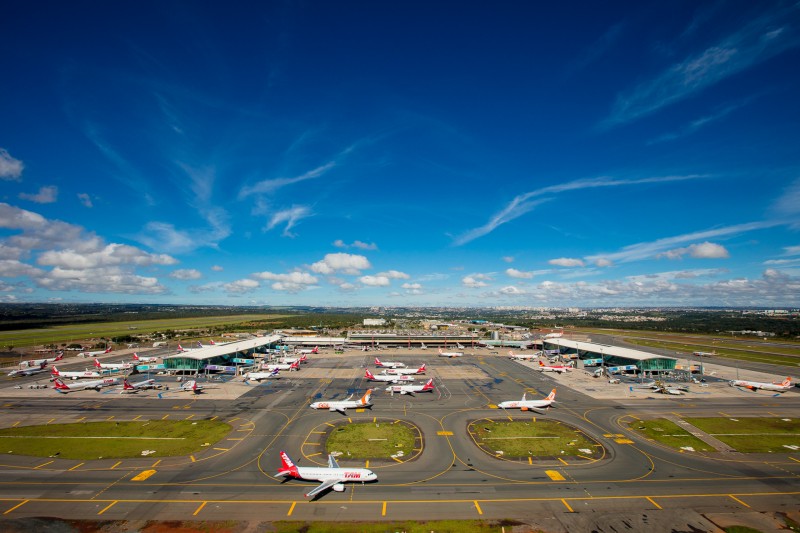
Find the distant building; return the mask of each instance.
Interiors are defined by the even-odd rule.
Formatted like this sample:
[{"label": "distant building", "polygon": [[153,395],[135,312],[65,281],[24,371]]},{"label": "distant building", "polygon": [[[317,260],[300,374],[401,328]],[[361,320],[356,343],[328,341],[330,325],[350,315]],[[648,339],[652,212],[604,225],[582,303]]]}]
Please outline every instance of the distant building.
[{"label": "distant building", "polygon": [[366,326],[383,326],[387,324],[386,319],[364,319],[363,321],[363,325]]}]

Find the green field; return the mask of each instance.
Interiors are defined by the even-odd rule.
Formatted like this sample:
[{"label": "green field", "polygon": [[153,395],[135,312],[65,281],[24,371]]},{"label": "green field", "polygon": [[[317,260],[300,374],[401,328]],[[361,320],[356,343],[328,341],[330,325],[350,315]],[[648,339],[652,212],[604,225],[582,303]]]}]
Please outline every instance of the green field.
[{"label": "green field", "polygon": [[156,420],[136,422],[100,422],[27,426],[0,429],[0,453],[82,460],[141,457],[144,450],[153,451],[147,456],[158,457],[186,455],[197,452],[215,443],[228,434],[231,428],[228,424],[209,420],[187,421]]},{"label": "green field", "polygon": [[326,449],[328,453],[340,452],[343,458],[366,459],[383,458],[387,459],[401,451],[406,458],[414,452],[417,431],[404,423],[378,422],[374,423],[356,423],[338,426],[332,429],[327,436]]},{"label": "green field", "polygon": [[593,456],[599,448],[595,442],[573,427],[555,421],[538,419],[529,421],[500,421],[483,419],[471,423],[468,427],[470,434],[478,446],[488,453],[496,456],[500,451],[504,457],[565,456]]},{"label": "green field", "polygon": [[707,433],[742,453],[790,453],[796,450],[786,446],[797,446],[800,450],[800,419],[760,418],[744,417],[740,418],[685,418],[687,422]]},{"label": "green field", "polygon": [[651,420],[634,420],[629,423],[629,429],[637,432],[650,439],[675,449],[690,448],[695,451],[710,452],[716,451],[715,448],[707,444],[673,422],[666,419],[653,419]]}]

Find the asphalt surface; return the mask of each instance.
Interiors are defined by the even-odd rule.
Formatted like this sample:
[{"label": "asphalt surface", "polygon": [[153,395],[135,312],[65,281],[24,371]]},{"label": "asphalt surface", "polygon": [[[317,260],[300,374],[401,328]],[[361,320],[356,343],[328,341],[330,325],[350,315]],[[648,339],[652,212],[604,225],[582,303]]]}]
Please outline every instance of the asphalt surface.
[{"label": "asphalt surface", "polygon": [[[533,370],[529,365],[481,352],[452,360],[421,352],[409,352],[378,353],[384,359],[428,364],[427,377],[434,377],[436,392],[413,397],[387,394],[384,383],[375,385],[372,410],[348,410],[347,415],[308,409],[309,402],[319,399],[341,400],[370,386],[363,378],[363,368],[373,369],[374,353],[329,357],[320,353],[308,365],[328,376],[351,375],[355,377],[303,378],[303,370],[250,387],[237,399],[212,399],[211,395],[171,394],[151,390],[125,397],[110,391],[58,395],[52,390],[34,390],[26,398],[11,394],[9,380],[0,387],[0,426],[109,420],[212,419],[227,421],[233,429],[227,438],[190,457],[84,461],[0,455],[0,512],[4,518],[53,517],[113,520],[283,520],[518,519],[550,531],[573,531],[615,525],[619,520],[654,528],[692,527],[708,532],[707,515],[746,512],[790,512],[800,507],[800,450],[784,454],[759,454],[678,452],[638,437],[626,424],[638,418],[670,416],[746,417],[755,416],[797,417],[800,394],[711,397],[655,397],[611,400],[589,397],[580,382],[568,389],[561,377]],[[302,495],[317,483],[276,478],[280,451],[285,449],[300,466],[326,465],[322,435],[330,425],[353,422],[393,423],[398,420],[415,425],[421,432],[416,453],[402,459],[369,462],[379,481],[367,484],[348,483],[345,493],[329,492],[310,502]],[[562,457],[547,459],[494,457],[477,448],[466,428],[478,419],[518,419],[549,418],[577,428],[597,443],[598,453],[591,458],[567,449]],[[556,406],[545,414],[494,409],[503,400],[544,397],[554,386],[558,390]],[[365,462],[339,457],[340,466],[364,466]],[[597,383],[585,376],[585,389]]]}]

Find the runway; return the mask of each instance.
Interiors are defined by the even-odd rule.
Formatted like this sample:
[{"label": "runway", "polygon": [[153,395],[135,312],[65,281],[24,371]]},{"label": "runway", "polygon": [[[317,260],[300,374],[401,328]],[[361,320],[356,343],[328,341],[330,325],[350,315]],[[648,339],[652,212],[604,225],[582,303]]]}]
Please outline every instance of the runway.
[{"label": "runway", "polygon": [[[591,398],[580,390],[594,385],[587,375],[585,387],[530,367],[503,357],[476,354],[454,359],[400,352],[389,356],[410,365],[426,362],[437,391],[412,397],[385,393],[386,384],[376,384],[372,410],[348,410],[347,415],[309,409],[307,404],[317,399],[341,399],[371,386],[362,377],[364,368],[374,369],[372,353],[338,357],[317,356],[310,364],[316,375],[352,375],[346,378],[304,377],[302,371],[252,387],[235,400],[170,395],[157,399],[154,391],[127,397],[111,394],[55,396],[53,391],[38,391],[36,397],[5,396],[0,388],[0,422],[1,426],[107,420],[212,419],[228,422],[233,429],[227,438],[190,457],[79,461],[2,455],[0,461],[0,512],[5,517],[57,516],[66,518],[160,520],[374,520],[468,518],[515,519],[543,524],[555,531],[585,526],[585,520],[609,519],[619,514],[673,517],[670,511],[691,508],[702,514],[744,511],[794,511],[800,502],[800,454],[680,453],[639,437],[626,426],[633,419],[678,414],[684,416],[797,416],[800,395],[728,397],[664,397],[617,400]],[[306,501],[302,494],[317,483],[274,478],[279,464],[278,452],[285,449],[300,466],[327,463],[321,436],[326,425],[351,422],[408,423],[420,429],[416,453],[398,460],[373,461],[368,465],[378,476],[378,482],[363,485],[348,483],[345,493],[330,492],[315,501]],[[598,455],[586,459],[567,449],[563,457],[545,460],[535,458],[503,459],[480,450],[466,432],[470,422],[483,419],[529,419],[543,416],[577,428],[599,445]],[[545,396],[553,388],[558,388],[557,405],[545,415],[493,408],[503,400]],[[366,466],[343,456],[338,459],[342,466]]]}]

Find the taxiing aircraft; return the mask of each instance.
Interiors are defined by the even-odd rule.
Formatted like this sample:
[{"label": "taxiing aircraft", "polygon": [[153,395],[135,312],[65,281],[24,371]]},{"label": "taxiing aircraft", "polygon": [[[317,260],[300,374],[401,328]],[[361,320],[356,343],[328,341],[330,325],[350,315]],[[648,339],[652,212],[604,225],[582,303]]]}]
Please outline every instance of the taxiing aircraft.
[{"label": "taxiing aircraft", "polygon": [[393,383],[402,382],[413,382],[414,378],[410,376],[406,375],[392,375],[384,374],[374,375],[367,369],[365,369],[365,379],[372,381],[380,381]]},{"label": "taxiing aircraft", "polygon": [[554,403],[555,403],[556,389],[553,389],[548,396],[541,400],[526,400],[526,393],[524,393],[522,399],[518,401],[508,401],[502,402],[497,406],[502,409],[520,409],[523,411],[532,410],[540,413],[544,413],[543,408],[548,408]]},{"label": "taxiing aircraft", "polygon": [[541,361],[539,361],[539,372],[555,372],[560,373],[567,372],[572,370],[571,364],[563,365],[546,365]]},{"label": "taxiing aircraft", "polygon": [[134,351],[133,356],[135,363],[155,363],[159,360],[158,359],[157,357],[150,357],[140,356],[136,353]]},{"label": "taxiing aircraft", "polygon": [[94,357],[98,355],[101,355],[106,354],[111,352],[111,347],[110,347],[105,350],[80,352],[77,357]]},{"label": "taxiing aircraft", "polygon": [[64,383],[60,378],[55,378],[54,383],[54,389],[58,392],[64,394],[77,391],[91,389],[98,391],[102,388],[121,384],[119,378],[109,378],[91,381],[80,381],[68,384]]},{"label": "taxiing aircraft", "polygon": [[391,368],[384,371],[387,375],[410,375],[425,374],[426,370],[426,364],[422,364],[421,366],[416,369],[411,369]]},{"label": "taxiing aircraft", "polygon": [[290,364],[274,363],[272,364],[262,365],[262,368],[266,368],[270,372],[274,370],[282,370],[295,371],[300,369],[300,364],[299,360]]},{"label": "taxiing aircraft", "polygon": [[117,370],[125,370],[132,369],[134,365],[130,362],[116,363],[102,363],[95,357],[95,367],[100,369]]},{"label": "taxiing aircraft", "polygon": [[433,378],[431,378],[423,385],[392,385],[384,389],[388,392],[395,393],[399,393],[403,395],[408,394],[413,396],[418,392],[433,392],[434,388],[433,382]]},{"label": "taxiing aircraft", "polygon": [[84,378],[100,378],[101,376],[100,372],[87,370],[83,371],[60,371],[54,366],[50,374],[54,377],[65,378],[74,380]]},{"label": "taxiing aircraft", "polygon": [[319,352],[318,346],[316,346],[312,349],[296,349],[295,352],[297,354],[318,354]]},{"label": "taxiing aircraft", "polygon": [[447,357],[452,358],[457,357],[461,357],[463,356],[463,352],[443,352],[441,348],[439,350],[439,356],[442,357]]},{"label": "taxiing aircraft", "polygon": [[384,362],[380,361],[378,357],[375,357],[375,366],[381,368],[405,368],[407,365],[401,362]]},{"label": "taxiing aircraft", "polygon": [[337,492],[344,492],[344,482],[364,482],[377,480],[377,475],[367,468],[340,468],[333,455],[328,455],[328,467],[297,467],[285,452],[280,451],[281,466],[276,475],[289,478],[321,482],[322,483],[304,495],[310,498],[327,490],[331,489]]},{"label": "taxiing aircraft", "polygon": [[538,358],[541,354],[541,352],[537,352],[532,354],[515,354],[511,349],[508,353],[511,359],[514,360],[524,361],[525,360],[529,361],[533,359]]},{"label": "taxiing aircraft", "polygon": [[14,370],[8,373],[8,377],[23,377],[38,374],[46,371],[45,366],[46,368],[47,363],[42,363],[38,366],[34,367],[22,368]]},{"label": "taxiing aircraft", "polygon": [[779,383],[772,382],[772,383],[759,382],[740,380],[734,380],[729,382],[729,386],[741,387],[749,389],[755,392],[760,389],[782,393],[791,389],[792,385],[790,377],[787,377],[783,382]]},{"label": "taxiing aircraft", "polygon": [[371,408],[373,404],[370,401],[372,389],[368,389],[364,395],[358,400],[351,400],[352,394],[345,400],[339,401],[321,401],[310,404],[310,408],[315,409],[327,409],[332,412],[337,411],[343,414],[346,414],[346,409],[351,408]]},{"label": "taxiing aircraft", "polygon": [[260,383],[263,379],[277,378],[279,374],[279,370],[277,368],[269,372],[250,372],[246,373],[244,377],[244,381],[256,381]]},{"label": "taxiing aircraft", "polygon": [[155,379],[149,379],[139,382],[133,383],[129,383],[127,379],[123,379],[123,388],[119,393],[136,393],[142,390],[160,388],[160,385],[156,385]]}]

